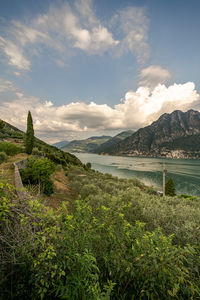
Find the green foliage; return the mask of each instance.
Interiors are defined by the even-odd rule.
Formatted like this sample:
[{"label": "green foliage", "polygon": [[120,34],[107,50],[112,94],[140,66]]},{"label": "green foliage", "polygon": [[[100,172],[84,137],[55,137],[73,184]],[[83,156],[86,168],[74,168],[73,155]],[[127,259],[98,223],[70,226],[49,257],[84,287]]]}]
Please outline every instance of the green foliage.
[{"label": "green foliage", "polygon": [[86,162],[86,167],[87,169],[91,169],[91,163],[89,161],[87,164]]},{"label": "green foliage", "polygon": [[176,194],[175,191],[175,188],[174,183],[172,178],[169,178],[167,182],[166,181],[165,191],[166,195],[173,196],[177,195]]},{"label": "green foliage", "polygon": [[120,179],[108,174],[102,174],[99,172],[92,170],[84,170],[83,168],[75,166],[70,166],[67,171],[68,177],[71,182],[71,187],[75,194],[79,194],[84,198],[88,198],[91,206],[95,209],[100,205],[112,206],[120,207],[124,205],[124,211],[126,218],[129,222],[134,222],[135,220],[139,220],[147,224],[147,228],[151,231],[159,227],[161,227],[166,235],[174,234],[174,243],[182,246],[188,243],[195,245],[200,245],[200,199],[196,197],[185,198],[180,196],[163,198],[164,197],[158,197],[155,190],[150,187],[147,187],[138,180],[136,179]]},{"label": "green foliage", "polygon": [[28,113],[27,120],[27,128],[25,140],[25,146],[26,152],[27,154],[31,154],[34,146],[34,135],[33,122],[30,110]]},{"label": "green foliage", "polygon": [[117,299],[194,299],[200,298],[199,282],[200,278],[199,273],[200,263],[199,248],[195,249],[191,246],[180,247],[173,244],[173,236],[166,237],[159,228],[151,232],[147,231],[145,224],[134,220],[128,221],[127,212],[131,209],[129,200],[124,201],[116,197],[103,198],[101,203],[95,203],[88,199],[80,199],[75,201],[70,214],[65,204],[58,213],[46,208],[36,199],[28,198],[20,202],[11,200],[16,198],[13,190],[10,186],[0,183],[0,190],[0,245],[0,254],[1,258],[0,271],[0,286],[2,299],[8,299],[12,297],[18,299],[98,299],[102,300]]},{"label": "green foliage", "polygon": [[5,124],[3,120],[0,120],[0,130],[2,130],[4,128]]},{"label": "green foliage", "polygon": [[41,191],[48,196],[52,194],[53,193],[54,189],[53,183],[50,178],[50,175],[54,172],[55,168],[54,164],[47,158],[41,158],[39,159],[35,157],[31,156],[28,159],[27,164],[25,169],[21,169],[20,172],[22,180],[24,184],[40,184],[41,186]]},{"label": "green foliage", "polygon": [[12,156],[17,154],[23,152],[23,148],[22,147],[12,143],[8,142],[0,142],[0,150],[1,152],[5,152],[7,155]]},{"label": "green foliage", "polygon": [[7,160],[8,157],[7,156],[5,152],[0,152],[0,164]]}]

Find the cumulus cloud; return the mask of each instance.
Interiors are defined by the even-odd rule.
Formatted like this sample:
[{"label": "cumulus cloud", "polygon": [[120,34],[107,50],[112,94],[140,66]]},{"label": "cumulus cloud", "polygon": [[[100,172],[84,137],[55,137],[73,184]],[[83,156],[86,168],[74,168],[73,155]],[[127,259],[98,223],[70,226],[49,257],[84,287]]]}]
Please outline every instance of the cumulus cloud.
[{"label": "cumulus cloud", "polygon": [[151,65],[146,68],[142,69],[139,75],[139,85],[148,87],[153,88],[159,84],[159,83],[161,84],[168,83],[171,77],[171,76],[170,72],[166,69],[158,65]]},{"label": "cumulus cloud", "polygon": [[[26,95],[10,82],[0,79],[0,118],[24,130],[26,126],[27,111],[30,110],[33,116],[36,135],[41,138],[49,142],[53,142],[60,139],[72,139],[82,134],[100,132],[110,130],[123,130],[128,128],[137,129],[149,124],[157,119],[162,113],[170,113],[177,109],[184,111],[192,108],[200,110],[200,96],[195,89],[194,83],[190,82],[183,84],[174,84],[168,87],[160,83],[152,90],[147,87],[140,87],[135,91],[128,91],[125,95],[124,100],[112,108],[108,104],[100,105],[93,102],[87,104],[81,101],[73,102],[65,105],[57,106],[51,101],[41,101],[40,99]],[[11,86],[10,93],[10,100],[5,102],[5,91]]]}]

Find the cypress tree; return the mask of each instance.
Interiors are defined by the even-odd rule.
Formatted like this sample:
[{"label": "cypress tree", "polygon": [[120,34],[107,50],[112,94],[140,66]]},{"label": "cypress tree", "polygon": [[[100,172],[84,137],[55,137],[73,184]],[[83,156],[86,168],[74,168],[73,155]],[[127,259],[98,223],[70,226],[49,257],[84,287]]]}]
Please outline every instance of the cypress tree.
[{"label": "cypress tree", "polygon": [[176,195],[174,182],[172,178],[169,178],[166,184],[165,189],[165,194],[170,196],[174,196]]},{"label": "cypress tree", "polygon": [[31,113],[32,112],[28,111],[27,124],[27,128],[25,140],[25,146],[26,152],[27,154],[31,154],[33,149],[34,143],[34,135],[33,122],[32,118]]},{"label": "cypress tree", "polygon": [[4,121],[2,120],[0,120],[0,129],[3,129],[5,125]]}]

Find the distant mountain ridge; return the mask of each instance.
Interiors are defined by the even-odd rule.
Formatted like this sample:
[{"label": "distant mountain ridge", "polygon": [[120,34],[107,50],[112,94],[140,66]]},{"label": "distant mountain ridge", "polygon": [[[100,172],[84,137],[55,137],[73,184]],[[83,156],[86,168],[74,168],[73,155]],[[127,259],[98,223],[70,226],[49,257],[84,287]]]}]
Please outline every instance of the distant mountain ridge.
[{"label": "distant mountain ridge", "polygon": [[115,144],[129,136],[133,133],[133,130],[128,130],[120,133],[113,137],[109,136],[95,136],[82,140],[74,140],[70,142],[65,146],[64,146],[60,148],[64,151],[75,152],[85,152],[96,153],[100,153],[105,149]]},{"label": "distant mountain ridge", "polygon": [[103,143],[104,143],[110,139],[112,137],[108,136],[96,136],[81,140],[74,140],[68,143],[66,146],[60,148],[64,151],[71,152],[94,152],[94,148],[95,149]]},{"label": "distant mountain ridge", "polygon": [[135,156],[158,157],[181,158],[200,158],[200,113],[197,111],[191,110],[184,112],[177,110],[169,114],[164,114],[156,121],[150,125],[140,129],[125,139],[112,146],[105,149],[101,152],[102,154]]},{"label": "distant mountain ridge", "polygon": [[51,145],[54,146],[58,148],[59,149],[60,149],[70,143],[69,141],[62,141],[58,142]]},{"label": "distant mountain ridge", "polygon": [[128,131],[124,131],[109,139],[109,140],[102,144],[93,151],[96,153],[100,153],[104,151],[106,149],[123,140],[133,134],[135,132],[132,130],[126,130]]}]

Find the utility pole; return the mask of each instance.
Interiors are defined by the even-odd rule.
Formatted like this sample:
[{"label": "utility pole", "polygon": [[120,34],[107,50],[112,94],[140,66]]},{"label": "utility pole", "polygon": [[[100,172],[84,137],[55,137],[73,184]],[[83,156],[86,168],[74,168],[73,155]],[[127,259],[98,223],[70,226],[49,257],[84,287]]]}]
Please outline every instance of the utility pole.
[{"label": "utility pole", "polygon": [[165,167],[165,163],[163,163],[163,196],[165,196],[165,178],[167,171]]}]

